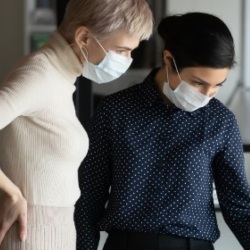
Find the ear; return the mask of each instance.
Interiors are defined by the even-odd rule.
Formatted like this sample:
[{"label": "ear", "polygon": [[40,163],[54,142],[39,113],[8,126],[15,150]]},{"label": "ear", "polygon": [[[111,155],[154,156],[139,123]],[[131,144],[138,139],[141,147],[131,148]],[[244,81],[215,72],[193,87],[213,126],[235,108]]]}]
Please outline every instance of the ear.
[{"label": "ear", "polygon": [[89,40],[89,36],[90,32],[88,28],[85,26],[81,26],[77,28],[75,32],[75,37],[74,35],[75,42],[80,48],[86,46],[88,44]]},{"label": "ear", "polygon": [[168,66],[170,69],[172,66],[173,57],[170,51],[168,50],[164,50],[163,53],[163,60],[166,66]]}]

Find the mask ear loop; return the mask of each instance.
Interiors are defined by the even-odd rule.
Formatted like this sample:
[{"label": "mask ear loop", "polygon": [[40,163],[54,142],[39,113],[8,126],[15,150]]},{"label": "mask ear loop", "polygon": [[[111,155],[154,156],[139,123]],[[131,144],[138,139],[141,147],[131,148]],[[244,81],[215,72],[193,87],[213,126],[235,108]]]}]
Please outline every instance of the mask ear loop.
[{"label": "mask ear loop", "polygon": [[107,52],[101,44],[98,39],[94,36],[93,37],[98,44],[104,52],[106,56]]},{"label": "mask ear loop", "polygon": [[[84,46],[83,48],[85,51],[85,53],[83,51],[81,47],[80,50],[82,54],[85,59],[85,61],[89,62],[88,59],[88,51]],[[87,67],[87,72],[89,68],[88,69],[89,65],[87,62],[87,64],[83,63],[82,65],[83,67]],[[86,53],[86,56],[85,54]]]},{"label": "mask ear loop", "polygon": [[82,49],[81,47],[80,50],[83,56],[88,63],[88,50],[84,47],[83,46],[84,51],[85,49],[86,55],[85,54]]},{"label": "mask ear loop", "polygon": [[181,82],[182,80],[179,73],[176,63],[174,58],[172,58],[173,60],[174,65],[177,73],[180,80]]},{"label": "mask ear loop", "polygon": [[168,66],[166,66],[166,73],[167,81],[169,84],[169,79]]}]

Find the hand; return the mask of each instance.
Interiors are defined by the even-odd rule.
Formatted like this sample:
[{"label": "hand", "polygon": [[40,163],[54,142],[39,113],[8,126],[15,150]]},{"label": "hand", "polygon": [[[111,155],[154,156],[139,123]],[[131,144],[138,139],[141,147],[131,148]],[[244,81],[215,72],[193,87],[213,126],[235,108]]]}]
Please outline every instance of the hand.
[{"label": "hand", "polygon": [[27,202],[19,190],[16,193],[11,196],[4,194],[0,197],[1,202],[0,207],[0,246],[7,232],[13,224],[17,221],[19,224],[19,234],[20,240],[24,241],[26,239],[27,235]]}]

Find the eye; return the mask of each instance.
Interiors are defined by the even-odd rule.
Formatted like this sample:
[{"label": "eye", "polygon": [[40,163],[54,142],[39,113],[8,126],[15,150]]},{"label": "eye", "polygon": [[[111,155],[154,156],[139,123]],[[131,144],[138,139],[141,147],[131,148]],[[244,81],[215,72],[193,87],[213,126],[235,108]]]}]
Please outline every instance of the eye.
[{"label": "eye", "polygon": [[119,54],[125,54],[129,51],[125,49],[121,49],[114,51]]},{"label": "eye", "polygon": [[225,85],[221,84],[219,84],[215,86],[219,87],[223,87]]},{"label": "eye", "polygon": [[203,86],[205,84],[203,82],[197,81],[194,80],[193,83],[194,85],[199,86]]},{"label": "eye", "polygon": [[125,53],[124,52],[124,50],[116,50],[115,52],[119,54]]},{"label": "eye", "polygon": [[131,55],[131,50],[125,49],[119,49],[115,51],[116,53],[122,55],[126,57],[129,57],[130,59]]}]

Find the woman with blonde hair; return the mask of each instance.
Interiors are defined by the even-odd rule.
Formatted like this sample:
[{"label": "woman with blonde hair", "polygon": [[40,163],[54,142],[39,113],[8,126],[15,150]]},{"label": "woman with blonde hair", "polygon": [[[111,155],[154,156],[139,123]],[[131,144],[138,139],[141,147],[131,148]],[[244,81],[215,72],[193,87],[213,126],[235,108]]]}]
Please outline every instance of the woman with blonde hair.
[{"label": "woman with blonde hair", "polygon": [[22,58],[6,78],[0,85],[0,200],[0,250],[16,249],[35,250],[72,250],[76,248],[76,233],[73,217],[75,204],[80,194],[78,182],[78,168],[88,149],[88,137],[76,116],[72,96],[75,89],[74,83],[77,77],[81,75],[98,83],[103,83],[114,80],[126,71],[132,62],[131,51],[138,46],[141,40],[148,39],[152,32],[152,14],[146,1],[142,0],[70,0],[67,6],[63,22],[53,34],[47,43],[40,49]]}]

